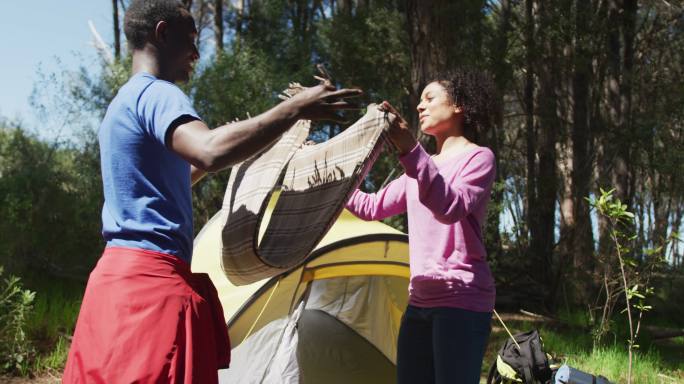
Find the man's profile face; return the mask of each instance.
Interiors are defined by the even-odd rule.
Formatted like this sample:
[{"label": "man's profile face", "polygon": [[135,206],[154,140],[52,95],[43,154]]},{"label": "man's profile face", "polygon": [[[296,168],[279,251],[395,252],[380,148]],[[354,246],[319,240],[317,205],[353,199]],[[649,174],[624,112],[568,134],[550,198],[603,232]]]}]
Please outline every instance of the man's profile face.
[{"label": "man's profile face", "polygon": [[188,13],[186,17],[176,21],[168,23],[166,34],[166,43],[164,47],[163,58],[166,75],[173,82],[187,82],[191,76],[195,63],[199,58],[199,53],[195,43],[197,36],[197,32],[193,18]]}]

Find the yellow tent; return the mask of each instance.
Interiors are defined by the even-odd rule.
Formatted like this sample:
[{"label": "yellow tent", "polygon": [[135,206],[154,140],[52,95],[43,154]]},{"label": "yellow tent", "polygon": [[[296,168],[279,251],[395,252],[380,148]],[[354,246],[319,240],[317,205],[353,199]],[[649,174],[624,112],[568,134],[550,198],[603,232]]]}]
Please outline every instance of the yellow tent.
[{"label": "yellow tent", "polygon": [[220,221],[215,216],[195,238],[192,271],[208,273],[216,286],[228,324],[232,347],[231,368],[220,371],[220,382],[231,383],[395,383],[396,343],[401,316],[407,304],[407,288],[409,276],[408,239],[406,235],[382,223],[361,221],[345,210],[304,264],[281,275],[244,286],[235,286],[224,275],[221,268]]}]

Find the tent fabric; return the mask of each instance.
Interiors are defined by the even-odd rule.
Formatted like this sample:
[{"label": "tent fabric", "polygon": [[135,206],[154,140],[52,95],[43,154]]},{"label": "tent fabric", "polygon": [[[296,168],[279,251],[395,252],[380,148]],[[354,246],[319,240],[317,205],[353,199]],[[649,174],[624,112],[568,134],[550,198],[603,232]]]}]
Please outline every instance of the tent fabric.
[{"label": "tent fabric", "polygon": [[[227,186],[221,217],[224,222],[222,237],[224,272],[233,283],[243,285],[285,272],[304,261],[325,234],[342,210],[351,193],[355,190],[380,152],[383,143],[382,136],[390,124],[386,115],[371,105],[365,115],[344,132],[321,144],[301,146],[309,131],[309,124],[297,124],[267,151],[234,167]],[[260,225],[264,218],[267,204],[277,183],[281,192],[265,228],[262,239],[258,241]]]},{"label": "tent fabric", "polygon": [[247,342],[242,343],[234,349],[236,353],[231,363],[233,367],[240,367],[236,369],[219,371],[219,383],[257,383],[294,384],[300,382],[300,369],[297,357],[297,350],[299,334],[296,329],[303,310],[303,304],[300,304],[292,314],[272,322],[252,335]]},{"label": "tent fabric", "polygon": [[233,369],[221,370],[219,382],[226,383],[381,383],[395,383],[396,342],[402,310],[406,303],[406,296],[393,291],[405,291],[407,284],[406,278],[376,276],[354,276],[319,280],[312,282],[308,297],[302,301],[292,313],[267,324],[249,336],[233,350]]},{"label": "tent fabric", "polygon": [[306,309],[323,311],[351,328],[358,334],[370,342],[392,363],[396,364],[396,343],[401,316],[406,305],[405,295],[401,294],[406,287],[406,279],[399,278],[400,282],[392,282],[393,277],[377,276],[353,276],[342,278],[331,278],[314,281],[306,305]]},{"label": "tent fabric", "polygon": [[396,383],[396,369],[394,365],[365,339],[326,312],[314,310],[305,310],[299,321],[299,340],[297,352],[297,356],[302,383],[312,383],[341,384],[355,383],[392,384]]},{"label": "tent fabric", "polygon": [[242,286],[235,285],[223,274],[219,243],[222,227],[218,216],[211,220],[196,238],[192,267],[194,271],[208,273],[217,289],[233,344],[231,369],[219,371],[220,382],[229,383],[333,383],[352,382],[356,384],[395,382],[396,338],[402,313],[407,304],[409,271],[407,235],[381,223],[361,221],[347,211],[343,211],[330,230],[301,265],[277,276]]}]

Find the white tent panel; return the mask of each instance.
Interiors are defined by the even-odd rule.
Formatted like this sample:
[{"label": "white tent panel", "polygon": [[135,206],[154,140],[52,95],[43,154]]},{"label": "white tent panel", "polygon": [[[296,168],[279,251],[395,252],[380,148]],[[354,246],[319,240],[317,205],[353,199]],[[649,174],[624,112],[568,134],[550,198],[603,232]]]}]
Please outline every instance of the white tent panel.
[{"label": "white tent panel", "polygon": [[[398,277],[374,276],[354,276],[350,277],[320,280],[313,282],[306,308],[324,311],[345,324],[367,340],[388,358],[392,363],[396,364],[396,344],[401,313],[406,306],[405,293],[408,281]],[[402,293],[390,292],[394,289],[403,291]],[[397,302],[397,297],[403,297],[402,302]]]}]

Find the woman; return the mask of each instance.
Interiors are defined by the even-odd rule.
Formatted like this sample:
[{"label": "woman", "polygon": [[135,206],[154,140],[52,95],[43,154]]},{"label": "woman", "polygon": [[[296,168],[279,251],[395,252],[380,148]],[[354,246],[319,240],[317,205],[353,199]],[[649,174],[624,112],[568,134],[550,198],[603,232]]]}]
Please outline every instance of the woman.
[{"label": "woman", "polygon": [[399,383],[478,383],[482,361],[489,334],[495,295],[494,281],[487,263],[482,231],[491,189],[495,176],[495,159],[492,151],[475,143],[476,137],[488,127],[493,110],[493,85],[485,74],[472,71],[462,71],[441,77],[427,85],[423,91],[418,108],[421,132],[436,138],[437,155],[429,156],[410,132],[407,124],[386,101],[379,108],[398,116],[388,134],[399,153],[399,160],[406,173],[373,195],[356,190],[346,207],[363,220],[377,220],[406,212],[408,217],[411,278],[409,288],[409,304],[402,319],[398,341],[397,364]]}]

